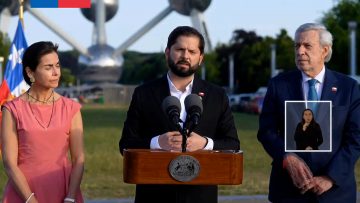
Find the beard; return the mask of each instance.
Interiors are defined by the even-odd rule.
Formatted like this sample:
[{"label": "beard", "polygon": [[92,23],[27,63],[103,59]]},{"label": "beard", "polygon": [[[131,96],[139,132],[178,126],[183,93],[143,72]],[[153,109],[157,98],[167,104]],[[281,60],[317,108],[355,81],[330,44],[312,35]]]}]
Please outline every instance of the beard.
[{"label": "beard", "polygon": [[[176,63],[169,57],[167,61],[169,67],[172,73],[173,73],[177,76],[182,77],[187,77],[192,75],[198,70],[199,66],[198,64],[197,64],[193,66],[188,62],[184,60],[181,60]],[[183,68],[178,67],[178,64],[182,64],[181,65],[185,64],[189,66],[190,67],[186,70],[182,69]]]}]

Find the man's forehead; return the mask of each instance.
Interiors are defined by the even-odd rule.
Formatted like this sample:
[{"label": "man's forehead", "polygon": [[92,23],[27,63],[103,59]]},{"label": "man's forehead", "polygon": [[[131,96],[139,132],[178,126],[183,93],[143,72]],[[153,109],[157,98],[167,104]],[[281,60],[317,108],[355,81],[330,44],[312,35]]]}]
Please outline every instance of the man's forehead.
[{"label": "man's forehead", "polygon": [[176,40],[175,46],[187,46],[192,47],[199,48],[199,46],[200,42],[198,38],[194,36],[179,36]]},{"label": "man's forehead", "polygon": [[299,33],[295,36],[295,43],[306,43],[315,42],[319,42],[319,33],[315,30],[310,30],[306,31]]}]

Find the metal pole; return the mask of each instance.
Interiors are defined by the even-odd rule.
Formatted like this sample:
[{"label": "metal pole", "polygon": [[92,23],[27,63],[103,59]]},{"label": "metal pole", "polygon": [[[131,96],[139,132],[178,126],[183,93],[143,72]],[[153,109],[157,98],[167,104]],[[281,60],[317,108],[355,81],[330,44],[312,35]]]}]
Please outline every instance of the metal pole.
[{"label": "metal pole", "polygon": [[1,57],[0,55],[0,85],[2,83],[3,79],[3,69],[2,66],[3,68],[4,57]]},{"label": "metal pole", "polygon": [[350,74],[352,77],[356,76],[356,65],[357,67],[356,60],[356,34],[357,22],[353,21],[349,21],[348,24],[348,26],[350,30],[350,36],[349,34],[350,40]]},{"label": "metal pole", "polygon": [[271,44],[271,77],[277,76],[276,75],[276,44]]},{"label": "metal pole", "polygon": [[169,6],[166,8],[151,20],[141,28],[128,39],[122,44],[114,51],[113,55],[116,56],[122,55],[122,53],[136,41],[146,33],[163,19],[173,11],[173,9]]},{"label": "metal pole", "polygon": [[206,80],[206,67],[204,62],[201,66],[201,78],[202,80]]},{"label": "metal pole", "polygon": [[234,55],[232,52],[229,56],[229,89],[231,93],[233,93],[234,87]]},{"label": "metal pole", "polygon": [[85,56],[89,56],[87,49],[78,43],[67,33],[60,27],[59,27],[51,21],[44,15],[36,9],[33,9],[29,6],[26,7],[30,14],[31,14],[46,26],[70,45],[78,51],[83,55]]},{"label": "metal pole", "polygon": [[[212,51],[212,47],[211,42],[209,38],[209,36],[206,25],[203,13],[199,11],[196,9],[192,9],[190,14],[192,23],[195,28],[202,34],[205,40],[205,53],[208,53]],[[204,63],[201,68],[201,79],[205,80],[206,78],[206,68]]]},{"label": "metal pole", "polygon": [[95,24],[95,31],[97,39],[96,40],[96,44],[101,45],[105,45],[106,43],[105,23],[106,19],[106,11],[105,4],[103,0],[97,0],[96,3],[96,10],[95,17],[96,15]]},{"label": "metal pole", "polygon": [[24,28],[24,18],[23,20],[24,13],[23,15],[24,11],[23,13],[24,9],[24,0],[19,0],[19,6],[20,4],[19,9],[19,18],[22,24],[23,30]]},{"label": "metal pole", "polygon": [[196,9],[192,9],[190,14],[192,23],[195,28],[203,35],[205,42],[205,52],[208,53],[212,51],[212,45],[210,40],[208,31],[206,25],[205,18],[202,12],[201,12]]}]

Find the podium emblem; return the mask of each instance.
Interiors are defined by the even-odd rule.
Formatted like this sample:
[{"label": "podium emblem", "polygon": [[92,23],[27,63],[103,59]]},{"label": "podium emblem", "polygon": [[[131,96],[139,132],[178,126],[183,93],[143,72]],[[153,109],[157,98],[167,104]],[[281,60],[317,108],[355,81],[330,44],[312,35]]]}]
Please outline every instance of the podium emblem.
[{"label": "podium emblem", "polygon": [[182,182],[188,182],[192,180],[198,176],[199,175],[200,167],[199,161],[195,158],[191,156],[187,155],[180,155],[171,161],[169,165],[169,172],[172,177],[176,180]]}]

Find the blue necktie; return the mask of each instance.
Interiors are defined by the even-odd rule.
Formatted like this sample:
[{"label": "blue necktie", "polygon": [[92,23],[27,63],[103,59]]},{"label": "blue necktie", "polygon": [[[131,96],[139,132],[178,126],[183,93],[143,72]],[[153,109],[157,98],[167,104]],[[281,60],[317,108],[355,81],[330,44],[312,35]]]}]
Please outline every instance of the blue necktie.
[{"label": "blue necktie", "polygon": [[[318,96],[315,88],[315,85],[317,81],[316,79],[312,79],[308,80],[309,87],[308,94],[308,99],[306,100],[311,101],[316,101],[318,100]],[[317,107],[317,103],[315,102],[309,102],[308,104],[308,108],[309,108],[314,112],[312,113],[316,114]]]}]

